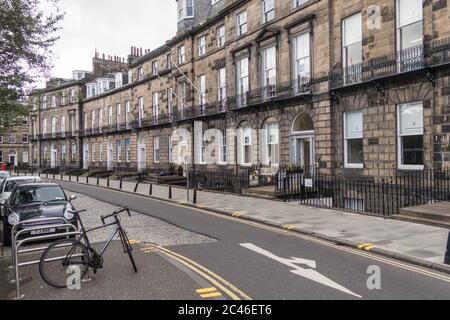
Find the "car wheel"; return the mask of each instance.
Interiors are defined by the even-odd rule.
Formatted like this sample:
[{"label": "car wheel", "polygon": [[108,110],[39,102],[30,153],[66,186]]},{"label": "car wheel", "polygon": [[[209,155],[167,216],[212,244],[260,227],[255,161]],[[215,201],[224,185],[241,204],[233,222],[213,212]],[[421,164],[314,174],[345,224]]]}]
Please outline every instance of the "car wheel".
[{"label": "car wheel", "polygon": [[3,246],[11,246],[11,236],[8,230],[6,222],[6,218],[4,219],[3,220],[3,225],[2,238]]}]

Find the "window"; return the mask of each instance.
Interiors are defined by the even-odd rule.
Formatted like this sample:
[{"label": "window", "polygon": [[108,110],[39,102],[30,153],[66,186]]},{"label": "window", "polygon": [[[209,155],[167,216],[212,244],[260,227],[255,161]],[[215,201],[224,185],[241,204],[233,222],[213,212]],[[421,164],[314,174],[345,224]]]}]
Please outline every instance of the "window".
[{"label": "window", "polygon": [[172,66],[172,55],[170,52],[168,55],[167,53],[166,59],[167,69],[170,69]]},{"label": "window", "polygon": [[224,46],[225,44],[226,39],[225,36],[225,26],[223,25],[219,27],[218,27],[216,31],[217,43],[217,47],[220,48]]},{"label": "window", "polygon": [[27,117],[23,117],[22,120],[22,125],[27,126],[28,124],[28,118]]},{"label": "window", "polygon": [[202,137],[202,142],[200,152],[200,162],[201,164],[205,164],[207,163],[206,158],[206,154],[208,143],[207,139],[205,137],[205,132],[203,132]]},{"label": "window", "polygon": [[252,139],[251,128],[249,127],[243,127],[241,131],[241,154],[242,164],[245,165],[251,165],[252,161],[251,162],[252,151],[251,153],[252,143]]},{"label": "window", "polygon": [[126,107],[125,114],[125,119],[126,125],[126,129],[129,129],[130,127],[130,101],[127,100],[125,103],[125,109]]},{"label": "window", "polygon": [[73,143],[71,145],[71,161],[76,161],[77,157],[77,150],[76,145],[77,144]]},{"label": "window", "polygon": [[363,114],[360,110],[356,112],[348,112],[344,113],[344,163],[346,168],[363,168]]},{"label": "window", "polygon": [[154,92],[152,95],[152,103],[153,121],[154,123],[158,123],[159,113],[159,94],[158,92]]},{"label": "window", "polygon": [[10,132],[9,139],[9,143],[15,144],[16,142],[16,133],[12,132],[11,134]]},{"label": "window", "polygon": [[206,36],[200,36],[202,37],[198,38],[198,55],[201,56],[205,55],[206,53]]},{"label": "window", "polygon": [[131,146],[130,139],[126,139],[125,142],[125,159],[127,163],[131,162]]},{"label": "window", "polygon": [[70,121],[71,131],[72,135],[75,135],[76,127],[76,119],[74,114],[71,114],[70,117]]},{"label": "window", "polygon": [[424,136],[423,106],[423,102],[418,102],[414,103],[410,103],[401,105],[398,106],[398,135],[399,169],[412,169],[421,170],[424,166],[424,143],[423,134]]},{"label": "window", "polygon": [[61,93],[61,97],[60,102],[61,106],[64,106],[65,104],[65,93],[63,90]]},{"label": "window", "polygon": [[4,143],[3,142],[3,137],[4,136],[0,135],[0,144]]},{"label": "window", "polygon": [[43,119],[42,127],[42,131],[44,136],[45,137],[47,133],[47,119]]},{"label": "window", "polygon": [[142,122],[144,117],[144,102],[143,97],[139,97],[138,100],[138,112],[139,126],[142,126]]},{"label": "window", "polygon": [[295,37],[293,42],[294,48],[294,82],[299,94],[302,90],[302,87],[310,81],[310,74],[311,70],[310,63],[310,37],[309,33],[305,33]]},{"label": "window", "polygon": [[24,144],[28,143],[28,139],[29,141],[28,136],[28,134],[27,133],[23,133],[22,138],[22,143],[26,143]]},{"label": "window", "polygon": [[120,140],[116,140],[116,160],[119,164],[121,161],[121,145]]},{"label": "window", "polygon": [[113,116],[113,111],[112,106],[109,106],[108,109],[108,125],[111,129],[112,126]]},{"label": "window", "polygon": [[65,116],[61,116],[60,121],[60,128],[61,136],[64,137],[65,137],[66,128],[65,121]]},{"label": "window", "polygon": [[179,21],[187,18],[191,18],[194,17],[194,0],[178,0],[177,5],[178,19]]},{"label": "window", "polygon": [[238,60],[237,67],[237,76],[238,74],[237,83],[238,104],[241,105],[245,105],[247,101],[247,93],[249,90],[249,76],[248,61],[249,61],[247,57]]},{"label": "window", "polygon": [[66,159],[66,146],[64,143],[61,147],[61,162],[64,163]]},{"label": "window", "polygon": [[308,2],[310,0],[293,0],[293,4],[294,8],[300,7],[302,5]]},{"label": "window", "polygon": [[120,130],[121,120],[121,105],[122,104],[118,103],[116,105],[116,126],[117,130]]},{"label": "window", "polygon": [[173,144],[172,137],[170,134],[168,137],[168,159],[169,163],[173,163]]},{"label": "window", "polygon": [[223,107],[225,106],[226,96],[227,98],[226,85],[226,69],[224,68],[222,68],[218,70],[218,101],[221,108],[220,112],[221,111],[224,111]]},{"label": "window", "polygon": [[103,116],[104,112],[103,108],[102,108],[98,110],[99,116],[98,127],[99,125],[99,132],[101,133],[103,130]]},{"label": "window", "polygon": [[138,81],[143,80],[144,76],[143,72],[143,68],[141,67],[139,68],[138,69]]},{"label": "window", "polygon": [[262,0],[262,15],[263,23],[265,23],[270,21],[274,19],[275,15],[275,8],[274,4],[275,0]]},{"label": "window", "polygon": [[179,101],[179,110],[184,110],[186,106],[186,83],[184,82],[180,82],[179,85],[178,89],[179,91],[178,97]]},{"label": "window", "polygon": [[266,164],[278,164],[279,162],[279,128],[277,123],[267,123],[266,126]]},{"label": "window", "polygon": [[51,106],[52,108],[56,108],[56,96],[53,95],[51,98]]},{"label": "window", "polygon": [[123,74],[121,73],[116,73],[115,76],[115,87],[118,88],[122,87],[123,85]]},{"label": "window", "polygon": [[157,74],[158,76],[158,61],[153,61],[152,64],[152,75],[156,76]]},{"label": "window", "polygon": [[201,75],[200,77],[199,75],[199,104],[201,108],[202,113],[207,103],[206,96],[206,77],[205,75]]},{"label": "window", "polygon": [[75,103],[76,101],[75,95],[75,91],[74,89],[70,89],[70,103]]},{"label": "window", "polygon": [[56,134],[56,117],[52,117],[51,120],[51,132],[52,136],[55,136]]},{"label": "window", "polygon": [[47,96],[44,96],[43,98],[42,105],[42,109],[46,109],[47,107]]},{"label": "window", "polygon": [[94,134],[94,129],[96,125],[96,110],[92,110],[91,113],[91,129]]},{"label": "window", "polygon": [[133,74],[132,70],[129,70],[128,73],[128,84],[131,84],[133,81]]},{"label": "window", "polygon": [[227,130],[225,129],[223,130],[222,130],[220,139],[219,143],[220,155],[219,163],[222,164],[227,164]]},{"label": "window", "polygon": [[22,156],[22,162],[25,163],[29,163],[29,152],[27,151],[23,151]]},{"label": "window", "polygon": [[159,137],[155,137],[153,138],[154,152],[154,163],[159,163]]},{"label": "window", "polygon": [[274,92],[276,84],[277,69],[276,66],[276,48],[277,47],[273,46],[263,50],[263,74],[262,85],[267,89],[265,93],[266,95],[270,95]]},{"label": "window", "polygon": [[173,112],[173,90],[172,88],[168,88],[167,91],[168,109],[167,107],[168,111],[167,111],[169,115],[170,116]]},{"label": "window", "polygon": [[344,75],[344,83],[349,84],[361,81],[361,76],[362,68],[361,70],[362,56],[362,16],[360,12],[354,15],[346,18],[342,22],[343,28],[343,51],[342,55],[343,59]]},{"label": "window", "polygon": [[184,64],[185,62],[185,48],[184,46],[180,46],[178,49],[178,62],[179,66],[180,64]]},{"label": "window", "polygon": [[100,143],[99,146],[99,162],[102,162],[103,160],[103,147],[104,143]]},{"label": "window", "polygon": [[403,50],[419,45],[423,44],[423,0],[397,0],[397,30],[398,42],[399,50]]},{"label": "window", "polygon": [[96,161],[96,145],[94,142],[92,145],[92,162],[95,163]]},{"label": "window", "polygon": [[245,35],[243,34],[247,33],[247,11],[243,11],[237,15],[237,35],[240,36]]},{"label": "window", "polygon": [[88,113],[86,112],[84,112],[84,127],[86,134],[88,130]]}]

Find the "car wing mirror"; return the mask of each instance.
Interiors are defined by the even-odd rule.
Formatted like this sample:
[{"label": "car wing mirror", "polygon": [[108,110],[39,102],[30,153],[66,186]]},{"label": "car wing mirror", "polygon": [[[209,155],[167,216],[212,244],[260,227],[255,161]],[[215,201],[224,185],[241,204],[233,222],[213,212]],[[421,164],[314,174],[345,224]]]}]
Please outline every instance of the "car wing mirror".
[{"label": "car wing mirror", "polygon": [[71,195],[69,199],[69,202],[71,202],[76,199],[77,199],[77,196],[75,195]]}]

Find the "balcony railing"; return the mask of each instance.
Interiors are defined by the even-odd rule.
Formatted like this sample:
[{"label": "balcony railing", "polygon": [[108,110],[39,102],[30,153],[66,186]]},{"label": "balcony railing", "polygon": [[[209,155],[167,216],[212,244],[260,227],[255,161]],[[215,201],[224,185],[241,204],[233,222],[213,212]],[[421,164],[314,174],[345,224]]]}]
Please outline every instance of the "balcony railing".
[{"label": "balcony railing", "polygon": [[445,39],[436,40],[400,51],[394,54],[370,59],[358,64],[353,65],[343,68],[336,68],[330,74],[330,85],[331,89],[341,88],[347,86],[371,81],[422,69],[450,63],[450,38]]},{"label": "balcony railing", "polygon": [[71,138],[78,137],[78,131],[70,131],[66,132],[60,132],[41,134],[37,135],[33,135],[31,136],[31,140],[35,141],[36,140],[51,140],[58,139]]}]

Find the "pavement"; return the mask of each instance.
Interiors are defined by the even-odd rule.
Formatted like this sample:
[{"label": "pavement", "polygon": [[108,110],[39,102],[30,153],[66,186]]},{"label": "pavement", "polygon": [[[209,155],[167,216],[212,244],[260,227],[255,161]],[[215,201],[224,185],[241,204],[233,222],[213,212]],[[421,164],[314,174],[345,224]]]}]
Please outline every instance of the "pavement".
[{"label": "pavement", "polygon": [[[220,193],[205,191],[198,191],[196,207],[220,213],[284,228],[338,243],[347,246],[360,248],[392,258],[450,273],[450,266],[444,264],[447,244],[450,236],[449,230],[441,228],[384,218],[334,210],[303,206],[298,204]],[[152,197],[181,204],[192,206],[193,191],[190,192],[190,202],[187,201],[187,189],[172,187],[172,199],[169,199],[169,186],[152,185]],[[122,191],[134,193],[136,183],[123,180]],[[150,184],[140,184],[135,193],[149,196]],[[118,190],[121,182],[112,179],[109,187]],[[99,186],[107,187],[107,179],[99,179]],[[94,178],[90,178],[88,182],[92,185],[96,185],[98,181]],[[80,183],[86,183],[86,177],[80,177]],[[63,180],[68,181],[69,177],[64,175]]]}]

